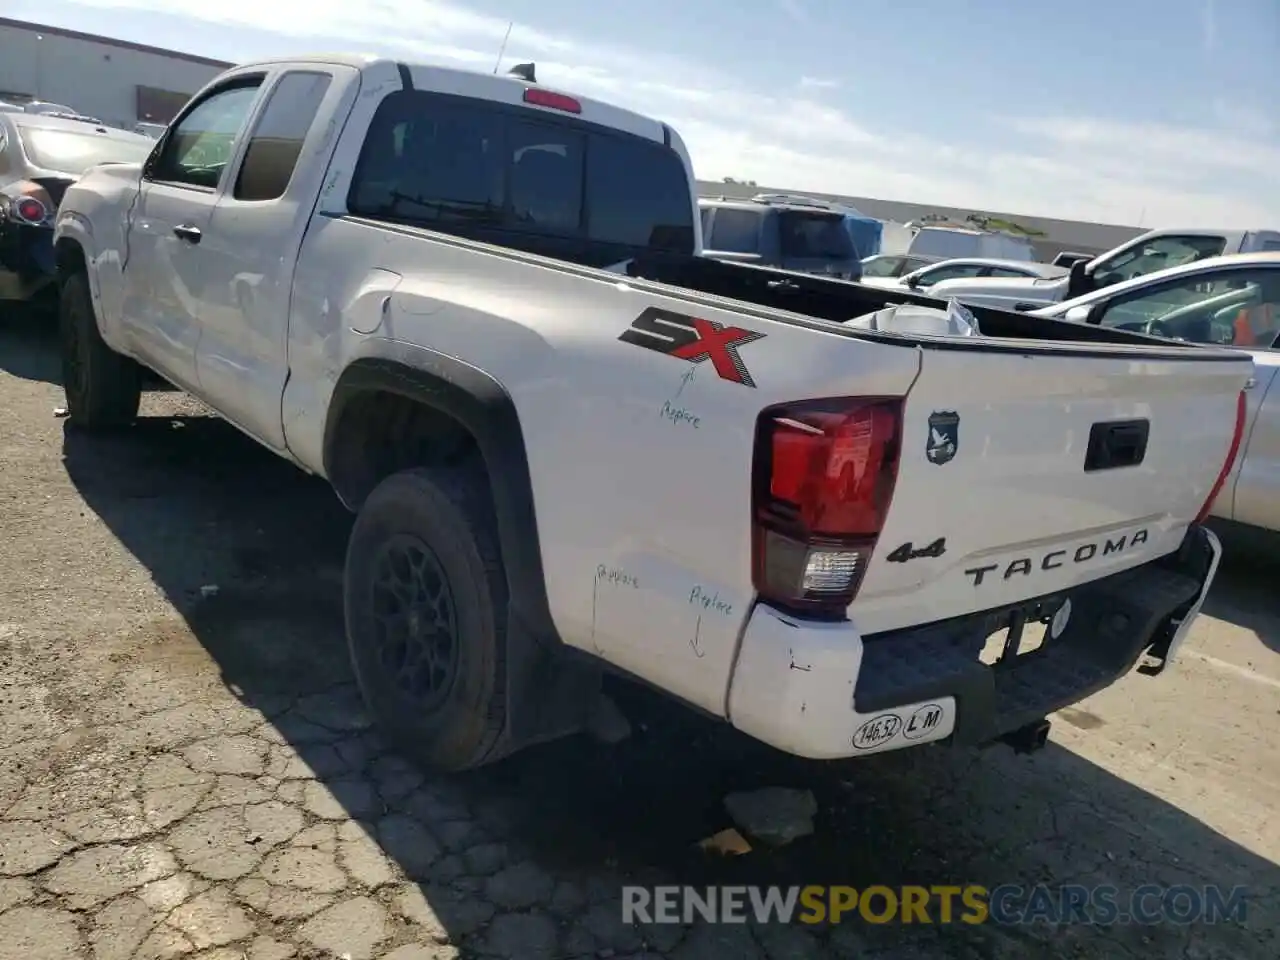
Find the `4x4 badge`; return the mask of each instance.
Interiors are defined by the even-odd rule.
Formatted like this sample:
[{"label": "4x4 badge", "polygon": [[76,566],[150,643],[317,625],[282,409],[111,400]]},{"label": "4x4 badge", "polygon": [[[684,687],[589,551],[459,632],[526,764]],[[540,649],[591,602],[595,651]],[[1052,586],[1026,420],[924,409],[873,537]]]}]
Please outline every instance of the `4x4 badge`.
[{"label": "4x4 badge", "polygon": [[932,463],[939,465],[947,463],[954,458],[958,449],[958,430],[960,419],[957,412],[949,411],[936,411],[928,417],[928,436],[926,444],[926,457]]}]

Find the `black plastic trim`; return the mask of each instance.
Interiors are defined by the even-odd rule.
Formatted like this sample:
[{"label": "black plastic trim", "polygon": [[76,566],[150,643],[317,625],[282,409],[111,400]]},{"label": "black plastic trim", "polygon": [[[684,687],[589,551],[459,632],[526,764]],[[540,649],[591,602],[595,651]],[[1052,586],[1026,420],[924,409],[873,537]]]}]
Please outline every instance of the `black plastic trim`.
[{"label": "black plastic trim", "polygon": [[[853,701],[859,713],[885,712],[903,704],[954,697],[957,709],[956,727],[948,740],[956,746],[982,746],[1111,685],[1132,670],[1149,650],[1157,656],[1174,620],[1182,616],[1203,585],[1210,550],[1200,527],[1192,526],[1178,551],[1143,565],[1064,592],[961,617],[866,637],[861,669],[855,685]],[[1013,610],[1053,612],[1068,597],[1074,605],[1063,636],[1003,666],[987,666],[978,659],[987,636],[1006,625]]]},{"label": "black plastic trim", "polygon": [[[379,391],[397,394],[453,417],[474,435],[489,475],[513,614],[541,642],[561,642],[549,609],[526,447],[515,404],[500,383],[488,375],[454,358],[430,352],[430,369],[423,369],[422,348],[403,347],[404,358],[356,359],[340,376],[330,402],[325,437],[325,475],[334,477],[334,465],[330,461],[335,448],[345,406],[364,392]],[[387,349],[396,350],[396,345],[388,342]]]},{"label": "black plastic trim", "polygon": [[403,90],[411,91],[415,89],[412,79],[411,70],[407,64],[401,62],[396,64],[402,85]]}]

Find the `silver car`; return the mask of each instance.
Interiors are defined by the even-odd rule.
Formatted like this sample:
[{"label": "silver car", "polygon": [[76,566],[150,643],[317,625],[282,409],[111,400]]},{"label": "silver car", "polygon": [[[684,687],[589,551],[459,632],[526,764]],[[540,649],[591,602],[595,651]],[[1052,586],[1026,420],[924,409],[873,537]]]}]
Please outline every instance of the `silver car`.
[{"label": "silver car", "polygon": [[74,119],[32,112],[0,111],[0,301],[42,302],[51,298],[56,270],[52,242],[54,214],[66,189],[90,167],[107,162],[143,162],[155,145],[152,139],[98,124],[90,118]]},{"label": "silver car", "polygon": [[1117,327],[1185,341],[1238,347],[1250,351],[1255,363],[1254,383],[1246,392],[1237,459],[1218,490],[1210,511],[1211,516],[1271,531],[1280,531],[1280,376],[1280,252],[1231,255],[1202,260],[1136,278],[1028,314]]}]

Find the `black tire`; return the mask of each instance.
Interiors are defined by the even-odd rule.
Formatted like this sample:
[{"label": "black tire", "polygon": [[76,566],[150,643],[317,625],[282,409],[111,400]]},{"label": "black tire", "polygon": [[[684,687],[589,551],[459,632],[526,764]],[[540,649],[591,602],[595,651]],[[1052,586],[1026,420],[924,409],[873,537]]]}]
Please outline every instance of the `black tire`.
[{"label": "black tire", "polygon": [[91,430],[116,428],[129,425],[137,418],[141,394],[141,369],[135,361],[112,350],[102,338],[97,325],[87,277],[80,271],[67,278],[62,287],[59,303],[59,333],[63,380],[69,422],[78,427]]},{"label": "black tire", "polygon": [[[479,766],[492,756],[503,731],[506,712],[506,656],[507,590],[488,487],[483,470],[467,468],[410,469],[389,476],[372,492],[359,512],[348,544],[344,580],[346,633],[355,677],[369,710],[390,742],[411,758],[438,770],[456,771]],[[409,591],[402,585],[397,595],[386,585],[393,571],[405,572],[415,551],[422,553],[416,583],[432,584],[431,563],[438,565],[445,603],[418,606],[416,613],[389,614]],[[452,666],[441,666],[447,647],[446,634],[451,635]],[[436,630],[422,625],[425,616],[435,617]],[[435,682],[422,690],[424,675],[431,674]],[[452,632],[440,625],[451,620]],[[451,604],[452,617],[442,613]],[[408,667],[411,649],[415,666]],[[423,651],[434,650],[434,660]]]}]

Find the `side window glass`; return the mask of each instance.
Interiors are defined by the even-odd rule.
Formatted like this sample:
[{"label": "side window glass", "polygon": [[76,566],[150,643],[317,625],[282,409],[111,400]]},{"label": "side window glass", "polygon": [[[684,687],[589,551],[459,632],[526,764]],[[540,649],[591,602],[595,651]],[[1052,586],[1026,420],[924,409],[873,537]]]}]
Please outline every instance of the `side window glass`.
[{"label": "side window glass", "polygon": [[577,234],[581,228],[584,173],[584,136],[576,132],[532,122],[511,123],[509,135],[510,165],[508,177],[507,198],[514,229],[556,234]]},{"label": "side window glass", "polygon": [[720,207],[715,210],[711,239],[706,245],[708,249],[719,252],[752,253],[759,253],[759,235],[763,218],[760,212],[724,207]]},{"label": "side window glass", "polygon": [[1103,287],[1165,269],[1207,258],[1221,255],[1225,248],[1225,238],[1210,236],[1164,236],[1120,252],[1111,258],[1098,264],[1094,271],[1094,279],[1097,287]]},{"label": "side window glass", "polygon": [[174,127],[151,174],[151,179],[210,188],[216,187],[226,166],[230,160],[236,139],[248,116],[262,81],[258,78],[217,92],[201,102]]},{"label": "side window glass", "polygon": [[431,99],[430,95],[404,90],[388,95],[375,113],[358,161],[348,201],[348,210],[360,216],[401,218],[442,225],[496,226],[502,224],[505,154],[502,120],[498,113],[464,104]]},{"label": "side window glass", "polygon": [[992,277],[1003,278],[1027,278],[1034,275],[1025,272],[1003,267],[992,267],[987,275]]},{"label": "side window glass", "polygon": [[322,101],[331,83],[329,74],[306,72],[288,73],[278,82],[271,94],[251,136],[237,178],[233,194],[237,200],[260,201],[278,199],[286,191],[308,132],[313,124]]},{"label": "side window glass", "polygon": [[975,265],[953,265],[923,272],[918,280],[918,286],[927,287],[944,280],[972,277],[976,277],[982,268]]},{"label": "side window glass", "polygon": [[1269,347],[1280,332],[1280,270],[1235,270],[1207,276],[1203,274],[1116,299],[1107,304],[1099,322],[1103,325],[1118,327],[1199,343],[1251,347]]}]

